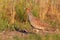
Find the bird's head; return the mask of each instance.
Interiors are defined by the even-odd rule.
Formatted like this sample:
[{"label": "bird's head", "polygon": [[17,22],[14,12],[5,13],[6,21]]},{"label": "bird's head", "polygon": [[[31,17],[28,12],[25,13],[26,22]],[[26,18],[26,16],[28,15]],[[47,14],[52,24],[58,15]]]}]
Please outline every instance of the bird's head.
[{"label": "bird's head", "polygon": [[29,15],[27,16],[32,16],[31,9],[30,8],[26,8],[26,13]]},{"label": "bird's head", "polygon": [[31,9],[30,8],[26,8],[26,12],[29,13],[31,12]]}]

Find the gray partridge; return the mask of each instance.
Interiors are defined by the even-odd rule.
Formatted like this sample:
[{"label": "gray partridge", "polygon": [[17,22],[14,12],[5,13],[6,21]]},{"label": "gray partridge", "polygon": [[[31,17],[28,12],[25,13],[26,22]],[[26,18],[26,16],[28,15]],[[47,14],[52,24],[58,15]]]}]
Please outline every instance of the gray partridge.
[{"label": "gray partridge", "polygon": [[29,19],[31,25],[36,29],[45,31],[45,29],[49,28],[50,25],[44,22],[40,21],[37,17],[33,16],[33,15],[30,9],[28,8],[27,7],[26,11],[28,15],[28,19]]}]

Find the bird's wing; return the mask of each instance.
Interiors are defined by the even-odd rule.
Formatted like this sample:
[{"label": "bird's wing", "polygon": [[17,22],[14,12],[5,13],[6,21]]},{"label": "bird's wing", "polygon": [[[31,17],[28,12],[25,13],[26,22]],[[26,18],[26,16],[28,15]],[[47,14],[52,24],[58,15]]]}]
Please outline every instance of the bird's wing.
[{"label": "bird's wing", "polygon": [[46,23],[41,21],[37,18],[36,18],[34,19],[33,20],[34,24],[39,26],[42,27],[48,27],[50,25]]}]

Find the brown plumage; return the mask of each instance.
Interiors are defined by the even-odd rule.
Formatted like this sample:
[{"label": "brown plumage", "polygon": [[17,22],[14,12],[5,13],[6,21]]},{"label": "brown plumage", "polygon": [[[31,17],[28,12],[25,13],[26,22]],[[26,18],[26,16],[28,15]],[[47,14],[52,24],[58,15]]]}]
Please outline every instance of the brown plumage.
[{"label": "brown plumage", "polygon": [[40,21],[37,17],[33,16],[33,14],[32,14],[30,9],[28,8],[27,7],[26,12],[27,12],[30,23],[33,27],[37,29],[44,30],[47,28],[49,28],[50,25],[44,22]]}]

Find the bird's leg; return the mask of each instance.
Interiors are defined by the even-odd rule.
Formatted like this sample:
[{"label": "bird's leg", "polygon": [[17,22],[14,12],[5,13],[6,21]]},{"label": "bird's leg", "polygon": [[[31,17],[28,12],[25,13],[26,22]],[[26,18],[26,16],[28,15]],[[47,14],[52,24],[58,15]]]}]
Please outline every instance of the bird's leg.
[{"label": "bird's leg", "polygon": [[43,29],[33,29],[33,32],[38,33],[42,33],[43,32],[44,34],[45,30]]},{"label": "bird's leg", "polygon": [[59,32],[59,28],[58,30],[57,28],[55,32]]},{"label": "bird's leg", "polygon": [[33,29],[34,34],[35,33],[38,33],[40,31],[37,29]]}]

